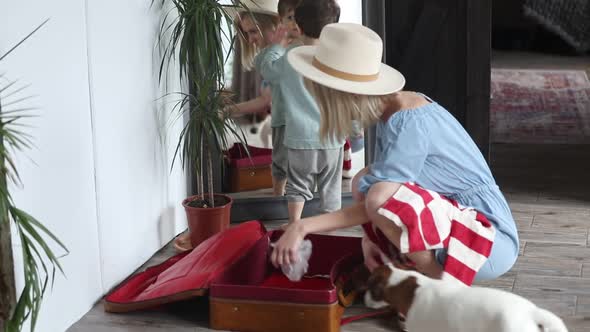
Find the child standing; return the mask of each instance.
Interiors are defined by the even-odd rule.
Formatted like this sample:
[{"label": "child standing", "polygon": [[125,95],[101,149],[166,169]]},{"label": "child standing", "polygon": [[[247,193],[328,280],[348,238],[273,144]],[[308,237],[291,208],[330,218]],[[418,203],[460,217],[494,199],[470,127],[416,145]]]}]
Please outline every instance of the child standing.
[{"label": "child standing", "polygon": [[[286,148],[288,163],[286,193],[288,201],[289,223],[298,221],[301,217],[305,201],[312,200],[316,181],[320,197],[322,212],[337,211],[341,205],[341,197],[343,154],[342,146],[345,140],[330,138],[322,141],[319,136],[320,126],[320,113],[316,103],[305,87],[302,78],[290,65],[286,55],[298,46],[287,47],[287,39],[282,33],[277,33],[272,40],[274,44],[261,52],[255,59],[256,67],[266,81],[278,85],[282,93],[285,116],[284,137],[283,142]],[[337,21],[341,10],[334,0],[303,0],[295,10],[295,21],[302,33],[301,41],[306,45],[312,45],[316,43],[322,29],[326,25]],[[273,140],[282,138],[278,135]]]}]

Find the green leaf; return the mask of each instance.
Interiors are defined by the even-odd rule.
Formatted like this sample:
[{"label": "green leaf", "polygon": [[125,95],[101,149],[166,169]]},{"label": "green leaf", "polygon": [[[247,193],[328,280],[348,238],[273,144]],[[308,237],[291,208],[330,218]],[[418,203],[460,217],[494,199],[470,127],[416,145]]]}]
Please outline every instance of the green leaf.
[{"label": "green leaf", "polygon": [[48,19],[47,19],[42,23],[30,33],[5,53],[4,54],[0,56],[0,61],[1,61],[12,52],[17,48],[29,38],[43,26],[50,20]]}]

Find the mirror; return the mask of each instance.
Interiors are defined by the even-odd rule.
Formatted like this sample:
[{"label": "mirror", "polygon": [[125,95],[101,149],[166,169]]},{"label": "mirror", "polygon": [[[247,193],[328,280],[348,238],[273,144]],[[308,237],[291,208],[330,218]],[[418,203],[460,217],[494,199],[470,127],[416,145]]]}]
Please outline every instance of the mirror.
[{"label": "mirror", "polygon": [[[274,196],[271,171],[272,137],[273,132],[271,127],[272,113],[272,101],[269,109],[260,109],[257,113],[241,114],[232,117],[236,124],[245,135],[252,154],[252,162],[235,146],[226,154],[230,156],[228,172],[224,186],[224,190],[236,198],[270,197]],[[238,35],[226,64],[226,88],[234,94],[234,102],[239,103],[251,101],[260,96],[264,83],[261,76],[253,69],[249,70],[242,64],[242,51]],[[347,193],[351,191],[351,182],[354,175],[365,166],[364,140],[362,135],[355,137],[350,137],[343,146],[344,154],[344,159],[342,163],[342,193]],[[341,8],[340,22],[347,22],[362,23],[362,0],[340,0],[339,4]],[[263,24],[259,24],[260,30],[263,31]],[[230,45],[226,45],[228,51]]]}]

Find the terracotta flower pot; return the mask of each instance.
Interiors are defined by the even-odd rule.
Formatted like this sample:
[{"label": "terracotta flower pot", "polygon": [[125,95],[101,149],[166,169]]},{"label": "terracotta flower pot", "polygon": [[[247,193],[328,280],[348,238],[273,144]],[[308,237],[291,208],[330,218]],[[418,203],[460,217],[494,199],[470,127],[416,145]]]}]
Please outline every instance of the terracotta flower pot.
[{"label": "terracotta flower pot", "polygon": [[192,196],[185,199],[182,203],[185,209],[187,216],[188,228],[190,236],[190,241],[193,248],[197,246],[206,239],[228,228],[230,224],[230,214],[232,203],[231,197],[219,194],[215,194],[214,196],[224,199],[227,203],[223,205],[210,208],[202,208],[192,207],[188,205],[189,202],[200,198],[199,196]]}]

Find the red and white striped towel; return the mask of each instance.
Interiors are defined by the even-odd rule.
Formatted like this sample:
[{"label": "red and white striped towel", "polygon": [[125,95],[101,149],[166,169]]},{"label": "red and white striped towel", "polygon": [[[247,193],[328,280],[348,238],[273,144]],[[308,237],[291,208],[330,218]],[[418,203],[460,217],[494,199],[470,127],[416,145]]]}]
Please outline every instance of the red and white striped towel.
[{"label": "red and white striped towel", "polygon": [[344,151],[343,162],[342,177],[347,179],[351,179],[353,176],[351,171],[352,171],[351,145],[348,139],[345,142],[343,149]]},{"label": "red and white striped towel", "polygon": [[495,233],[495,229],[484,215],[471,208],[467,208],[435,192],[420,187],[412,183],[406,183],[379,209],[379,213],[392,221],[402,229],[400,248],[401,254],[434,249],[447,248],[447,257],[444,267],[443,279],[449,279],[459,281],[467,285],[471,285],[477,272],[486,261],[491,252]]}]

